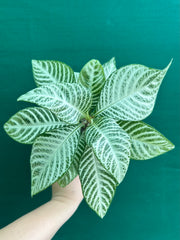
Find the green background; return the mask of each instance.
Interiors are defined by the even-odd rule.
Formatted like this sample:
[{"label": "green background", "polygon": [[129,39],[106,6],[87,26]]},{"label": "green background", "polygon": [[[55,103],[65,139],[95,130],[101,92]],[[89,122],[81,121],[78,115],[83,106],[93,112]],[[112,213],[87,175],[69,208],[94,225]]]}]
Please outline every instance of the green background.
[{"label": "green background", "polygon": [[1,150],[0,169],[0,226],[2,227],[50,199],[51,193],[50,188],[31,199],[30,194],[30,172],[29,159],[31,146],[19,144],[8,137],[1,126],[15,113],[22,108],[30,105],[16,101],[17,97],[35,87],[31,69],[31,59],[61,60],[71,66],[75,71],[79,71],[86,62],[92,58],[99,59],[102,64],[112,57],[116,57],[118,67],[133,63],[137,63],[156,68],[164,68],[173,56],[174,61],[165,78],[160,90],[153,113],[144,121],[155,127],[174,143],[176,147],[173,151],[148,161],[131,161],[126,178],[118,188],[109,211],[102,221],[83,201],[78,210],[74,215],[60,230],[53,239],[76,240],[105,239],[120,240],[175,240],[180,239],[180,191],[179,187],[180,177],[179,171],[180,167],[179,161],[180,157],[179,151],[180,115],[180,83],[179,79],[180,55],[180,2],[176,0],[136,0],[132,1],[122,0],[87,1],[79,0],[47,0],[43,1],[33,0],[0,0],[0,100],[1,106],[0,115],[0,146]]}]

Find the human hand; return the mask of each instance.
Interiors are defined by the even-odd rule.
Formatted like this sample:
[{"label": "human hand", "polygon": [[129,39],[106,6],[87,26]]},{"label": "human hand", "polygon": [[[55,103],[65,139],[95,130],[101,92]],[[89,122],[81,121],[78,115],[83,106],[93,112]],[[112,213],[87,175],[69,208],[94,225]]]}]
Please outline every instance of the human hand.
[{"label": "human hand", "polygon": [[70,184],[65,187],[60,187],[58,183],[57,182],[52,185],[52,200],[55,201],[63,202],[68,204],[72,204],[76,206],[78,206],[81,202],[83,198],[83,196],[79,176],[77,176]]},{"label": "human hand", "polygon": [[45,204],[18,219],[4,228],[0,230],[0,239],[12,239],[12,235],[14,240],[21,240],[19,239],[28,240],[34,239],[38,240],[51,239],[61,226],[71,217],[78,207],[83,198],[79,176],[77,176],[69,185],[64,188],[60,187],[57,182],[52,185],[52,199]]}]

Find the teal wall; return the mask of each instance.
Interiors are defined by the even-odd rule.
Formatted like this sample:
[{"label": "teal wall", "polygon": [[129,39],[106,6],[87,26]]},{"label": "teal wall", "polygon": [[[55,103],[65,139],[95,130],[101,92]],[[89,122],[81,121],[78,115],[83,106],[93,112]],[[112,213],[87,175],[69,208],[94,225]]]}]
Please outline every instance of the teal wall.
[{"label": "teal wall", "polygon": [[176,240],[180,239],[180,191],[179,186],[180,178],[179,169],[180,149],[179,138],[180,128],[179,124],[180,120],[180,34],[180,2],[176,0],[106,0],[102,1],[76,0],[43,0],[0,0],[0,101],[1,105],[0,130],[0,146],[1,150],[0,167],[0,226],[2,227],[50,199],[50,188],[31,199],[30,194],[30,172],[29,159],[31,146],[22,145],[14,141],[7,136],[2,128],[3,123],[15,112],[29,105],[24,103],[16,102],[17,97],[35,87],[31,70],[31,59],[43,59],[60,60],[70,65],[75,71],[79,71],[86,62],[94,57],[103,63],[115,55],[118,67],[132,63],[138,63],[157,68],[164,68],[173,56],[174,60],[161,87],[153,113],[145,120],[160,131],[176,145],[175,150],[161,156],[148,161],[131,161],[128,173],[123,183],[119,186],[109,211],[103,220],[97,217],[93,211],[83,202],[75,214],[60,230],[53,239],[73,240],[88,240],[92,239],[115,240]]}]

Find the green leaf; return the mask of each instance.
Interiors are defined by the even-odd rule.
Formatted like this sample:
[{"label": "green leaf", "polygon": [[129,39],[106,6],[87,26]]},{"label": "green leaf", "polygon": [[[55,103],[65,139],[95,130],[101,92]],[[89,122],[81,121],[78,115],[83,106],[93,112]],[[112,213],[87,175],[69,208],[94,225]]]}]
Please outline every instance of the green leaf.
[{"label": "green leaf", "polygon": [[83,194],[85,199],[89,206],[102,218],[103,218],[107,211],[110,205],[114,195],[116,188],[116,181],[105,169],[99,161],[96,156],[95,152],[94,152],[92,147],[87,147],[81,159],[79,167],[79,173]]},{"label": "green leaf", "polygon": [[27,108],[22,110],[18,112],[14,115],[5,123],[4,128],[7,134],[12,138],[17,141],[21,143],[28,144],[32,144],[37,136],[47,131],[49,131],[55,128],[61,127],[65,125],[65,123],[61,122],[56,115],[49,111],[49,110],[38,107],[30,107],[32,108]]},{"label": "green leaf", "polygon": [[31,192],[32,196],[45,189],[59,179],[65,173],[72,163],[73,157],[77,148],[79,140],[80,134],[80,130],[81,124],[77,126],[68,126],[50,131],[43,134],[38,137],[35,141],[33,145],[30,162],[31,164]]},{"label": "green leaf", "polygon": [[131,143],[132,141],[131,148],[131,158],[137,160],[144,160],[152,158],[162,154],[173,149],[174,145],[166,138],[159,132],[151,126],[143,122],[137,122],[119,121],[118,124],[128,133],[131,138]]},{"label": "green leaf", "polygon": [[107,62],[102,65],[102,66],[104,70],[105,78],[107,79],[113,72],[117,70],[116,66],[116,62],[114,57],[112,58]]},{"label": "green leaf", "polygon": [[78,83],[79,79],[79,72],[74,72],[76,82],[75,80],[75,82]]},{"label": "green leaf", "polygon": [[81,118],[86,117],[86,114],[85,114],[88,110],[91,104],[91,95],[88,89],[87,89],[79,84],[73,83],[72,84],[68,83],[63,84],[54,85],[54,84],[39,87],[30,91],[27,93],[23,95],[18,98],[18,101],[25,101],[29,102],[34,103],[42,107],[44,107],[50,110],[56,114],[62,121],[72,124],[74,124],[78,123]]},{"label": "green leaf", "polygon": [[119,184],[122,181],[125,175],[128,168],[129,163],[130,149],[130,139],[128,135],[113,119],[109,119],[104,117],[104,118],[97,119],[87,128],[86,133],[86,141],[89,146],[92,146],[94,152],[99,160],[103,165],[116,179]]},{"label": "green leaf", "polygon": [[81,135],[78,145],[78,146],[75,153],[73,157],[73,160],[70,167],[67,171],[62,177],[62,178],[59,179],[58,182],[61,187],[64,187],[68,185],[78,174],[79,162],[82,155],[85,149],[85,145],[86,146],[84,134],[82,135]]},{"label": "green leaf", "polygon": [[134,64],[123,67],[116,71],[112,73],[106,82],[104,87],[101,92],[100,99],[98,103],[96,111],[95,116],[106,116],[114,119],[118,121],[119,120],[136,121],[141,120],[145,118],[152,112],[160,85],[171,63],[163,70],[152,69],[142,65]]},{"label": "green leaf", "polygon": [[34,79],[37,86],[47,85],[50,84],[67,83],[71,83],[76,82],[73,70],[67,65],[63,63],[58,61],[44,60],[32,60],[32,67]]},{"label": "green leaf", "polygon": [[91,108],[93,109],[96,105],[99,98],[100,93],[102,88],[103,87],[105,82],[105,78],[103,68],[99,61],[94,59],[90,61],[82,68],[82,69],[79,75],[79,82],[86,87],[91,90],[92,96],[92,104]]}]

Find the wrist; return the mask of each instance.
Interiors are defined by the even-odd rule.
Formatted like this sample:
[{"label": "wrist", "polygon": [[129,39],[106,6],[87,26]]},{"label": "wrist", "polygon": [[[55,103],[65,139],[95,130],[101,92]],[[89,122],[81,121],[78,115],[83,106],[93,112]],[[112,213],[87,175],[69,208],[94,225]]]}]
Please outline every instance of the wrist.
[{"label": "wrist", "polygon": [[[57,214],[60,219],[60,220],[62,219],[62,215],[64,215],[63,220],[64,218],[64,222],[66,222],[74,213],[77,209],[80,203],[66,199],[65,199],[62,197],[54,197],[56,198],[52,198],[49,202],[53,207],[54,210]],[[61,221],[60,222],[59,220],[59,222],[61,226]]]},{"label": "wrist", "polygon": [[74,199],[68,198],[70,197],[59,196],[55,196],[49,201],[53,202],[58,205],[62,205],[72,208],[77,208],[81,202],[82,200],[82,198]]}]

